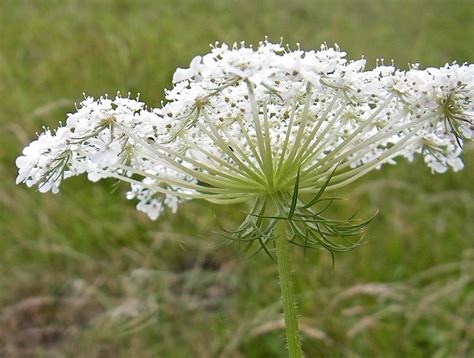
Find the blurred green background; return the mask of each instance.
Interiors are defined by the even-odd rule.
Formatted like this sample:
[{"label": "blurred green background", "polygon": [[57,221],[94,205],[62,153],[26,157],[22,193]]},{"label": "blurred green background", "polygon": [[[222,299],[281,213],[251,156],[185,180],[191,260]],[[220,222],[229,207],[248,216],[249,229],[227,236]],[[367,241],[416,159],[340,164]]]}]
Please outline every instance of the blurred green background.
[{"label": "blurred green background", "polygon": [[[301,43],[302,49],[318,48],[322,42],[338,43],[351,59],[365,55],[370,69],[378,58],[393,59],[400,68],[419,61],[423,67],[440,66],[449,61],[474,62],[474,3],[470,0],[363,1],[296,0],[288,1],[188,0],[112,1],[0,0],[0,303],[0,357],[48,356],[62,357],[285,357],[284,338],[276,266],[263,254],[249,257],[220,239],[216,219],[228,227],[238,224],[243,207],[216,207],[199,201],[182,205],[177,215],[166,214],[153,223],[124,198],[125,186],[113,191],[113,182],[88,183],[85,178],[72,178],[58,195],[44,194],[16,185],[14,160],[43,125],[55,127],[82,97],[82,92],[92,95],[138,92],[150,106],[158,106],[177,66],[185,67],[195,55],[206,53],[213,41],[256,43],[267,35],[272,42]],[[464,156],[466,167],[462,172],[433,176],[421,161],[383,168],[337,194],[349,199],[339,206],[338,213],[381,211],[366,232],[366,244],[349,253],[336,256],[334,268],[328,253],[292,250],[304,349],[307,356],[344,357],[474,357],[474,146],[466,145]]]}]

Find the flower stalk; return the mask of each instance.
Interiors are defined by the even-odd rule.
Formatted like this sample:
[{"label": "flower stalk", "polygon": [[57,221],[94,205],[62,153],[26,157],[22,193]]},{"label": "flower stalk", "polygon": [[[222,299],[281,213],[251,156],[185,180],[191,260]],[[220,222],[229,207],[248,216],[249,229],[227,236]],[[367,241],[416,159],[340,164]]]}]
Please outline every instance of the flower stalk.
[{"label": "flower stalk", "polygon": [[275,230],[276,240],[276,252],[278,267],[280,287],[281,291],[286,330],[288,354],[290,358],[302,358],[302,353],[297,314],[297,307],[294,292],[294,286],[291,271],[291,266],[289,246],[285,231],[285,225],[284,221],[280,221],[276,226]]}]

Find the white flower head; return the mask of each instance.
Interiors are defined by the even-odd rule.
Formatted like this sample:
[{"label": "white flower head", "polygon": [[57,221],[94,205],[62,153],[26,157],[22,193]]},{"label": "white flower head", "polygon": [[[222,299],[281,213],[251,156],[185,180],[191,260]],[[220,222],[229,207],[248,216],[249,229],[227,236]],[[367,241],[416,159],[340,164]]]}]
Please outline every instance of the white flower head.
[{"label": "white flower head", "polygon": [[123,97],[94,99],[88,96],[75,113],[69,114],[66,125],[53,132],[48,129],[26,148],[16,162],[19,169],[18,182],[39,186],[40,191],[57,191],[63,178],[85,173],[93,181],[109,177],[120,179],[132,185],[127,197],[140,200],[137,208],[155,220],[166,206],[174,212],[181,200],[202,199],[221,204],[249,201],[254,203],[252,212],[268,212],[263,208],[269,200],[278,215],[294,215],[295,207],[304,193],[320,196],[321,190],[332,190],[346,185],[386,163],[394,163],[397,157],[412,158],[419,153],[433,172],[444,172],[450,167],[458,171],[463,165],[460,158],[463,142],[473,138],[474,94],[474,65],[456,64],[423,70],[413,67],[406,71],[383,65],[371,70],[365,70],[365,60],[348,61],[340,49],[323,46],[317,51],[292,50],[264,40],[256,48],[239,45],[216,44],[207,55],[194,57],[188,69],[178,68],[173,77],[173,88],[166,92],[166,101],[160,108],[150,109],[138,100]]}]

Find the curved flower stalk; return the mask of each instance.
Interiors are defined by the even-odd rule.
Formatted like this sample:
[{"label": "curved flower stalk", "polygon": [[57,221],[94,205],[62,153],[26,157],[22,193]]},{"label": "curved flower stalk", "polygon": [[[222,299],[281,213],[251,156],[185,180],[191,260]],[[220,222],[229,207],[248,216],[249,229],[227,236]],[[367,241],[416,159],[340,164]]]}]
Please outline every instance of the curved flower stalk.
[{"label": "curved flower stalk", "polygon": [[317,51],[292,50],[264,40],[257,48],[216,43],[207,55],[194,57],[188,69],[177,68],[173,78],[174,87],[166,92],[166,102],[158,108],[148,108],[138,99],[118,97],[85,98],[75,113],[69,114],[66,123],[55,131],[47,129],[23,151],[16,163],[19,168],[18,182],[37,186],[41,192],[57,192],[63,179],[84,173],[93,181],[112,177],[131,184],[127,199],[138,199],[137,209],[156,219],[166,206],[174,212],[183,200],[202,199],[218,204],[251,202],[251,209],[239,229],[230,233],[233,238],[251,243],[257,240],[268,254],[267,244],[289,233],[289,241],[305,247],[324,247],[331,251],[342,251],[354,246],[338,243],[338,239],[357,235],[367,222],[350,219],[345,221],[331,220],[322,215],[332,200],[322,199],[322,194],[344,186],[385,164],[396,164],[395,159],[401,157],[411,160],[419,154],[434,173],[463,169],[461,157],[463,143],[474,136],[474,65],[452,63],[443,67],[420,70],[416,65],[405,71],[384,65],[365,71],[365,60],[348,61],[338,47],[330,48],[324,45]]}]

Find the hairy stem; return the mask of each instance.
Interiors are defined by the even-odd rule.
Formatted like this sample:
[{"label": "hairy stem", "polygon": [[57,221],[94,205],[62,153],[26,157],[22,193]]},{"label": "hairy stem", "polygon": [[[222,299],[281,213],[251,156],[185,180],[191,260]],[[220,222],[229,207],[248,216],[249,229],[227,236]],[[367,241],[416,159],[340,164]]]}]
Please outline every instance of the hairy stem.
[{"label": "hairy stem", "polygon": [[291,274],[290,259],[288,243],[285,233],[285,222],[280,220],[276,226],[275,232],[277,236],[276,241],[276,250],[278,265],[280,286],[281,290],[283,305],[286,330],[289,358],[299,358],[303,357],[301,346],[296,309],[296,303],[294,298],[293,285]]}]

